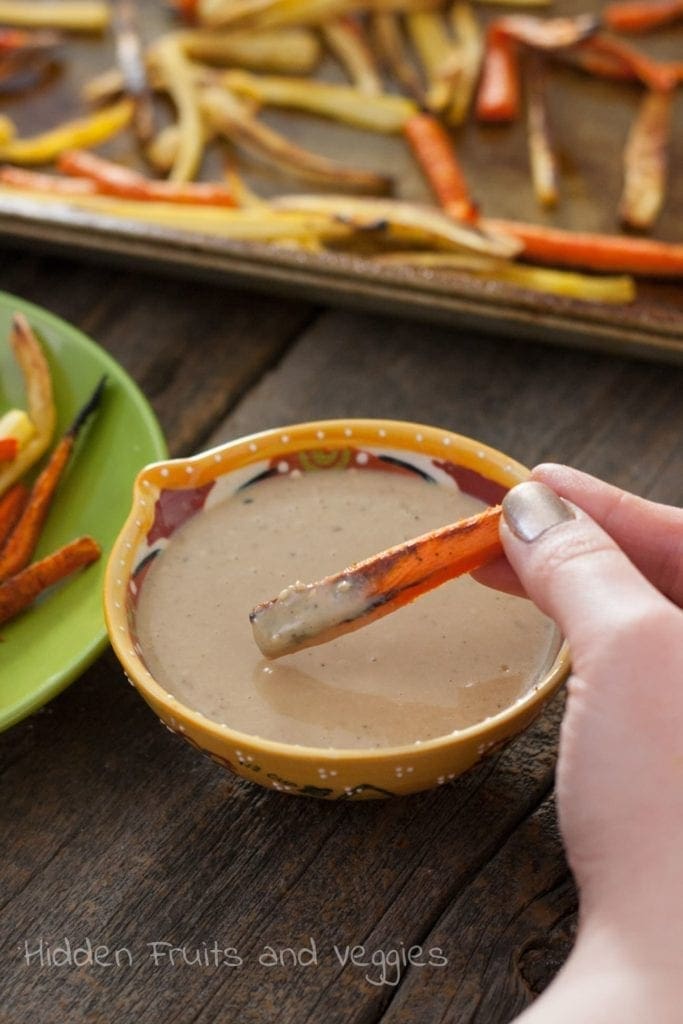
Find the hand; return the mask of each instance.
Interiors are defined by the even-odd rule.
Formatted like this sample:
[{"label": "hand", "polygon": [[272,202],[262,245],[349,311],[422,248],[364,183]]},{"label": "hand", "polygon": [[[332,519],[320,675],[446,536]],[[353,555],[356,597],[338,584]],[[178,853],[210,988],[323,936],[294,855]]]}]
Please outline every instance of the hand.
[{"label": "hand", "polygon": [[[543,611],[555,619],[569,642],[573,666],[561,734],[557,776],[558,815],[569,861],[581,893],[580,926],[576,949],[560,978],[528,1013],[529,1020],[633,1021],[679,1021],[681,1016],[679,988],[683,962],[683,611],[683,511],[650,503],[567,467],[548,465],[535,469],[532,482],[513,489],[505,500],[501,535],[507,559],[477,573],[478,580],[518,593],[525,591]],[[616,1010],[603,987],[626,1001]],[[638,993],[649,992],[649,1010],[644,1013]],[[592,1013],[583,1004],[590,990]],[[557,1007],[557,993],[562,992],[563,1006]],[[603,1011],[593,1004],[603,998]],[[556,1007],[547,1017],[549,1001]]]}]

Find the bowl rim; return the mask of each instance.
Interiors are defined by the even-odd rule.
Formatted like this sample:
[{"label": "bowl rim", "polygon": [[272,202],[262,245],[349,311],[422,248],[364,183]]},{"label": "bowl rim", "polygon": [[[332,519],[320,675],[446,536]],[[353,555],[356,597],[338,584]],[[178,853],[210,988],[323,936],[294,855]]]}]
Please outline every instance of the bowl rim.
[{"label": "bowl rim", "polygon": [[[131,509],[112,547],[107,564],[103,589],[104,616],[111,644],[127,678],[158,714],[159,706],[180,725],[185,721],[192,724],[192,733],[203,732],[222,745],[227,742],[235,748],[256,749],[292,762],[324,759],[341,763],[392,761],[399,757],[422,758],[428,754],[480,738],[484,740],[489,732],[513,723],[538,705],[542,706],[562,684],[571,671],[568,643],[563,639],[552,663],[538,683],[511,705],[471,726],[435,737],[392,746],[350,748],[313,746],[284,742],[241,731],[210,718],[191,708],[166,690],[137,656],[131,658],[132,639],[129,632],[126,608],[115,598],[122,566],[134,546],[126,538],[145,536],[140,524],[140,504],[144,504],[150,478],[177,469],[190,472],[206,464],[215,467],[214,478],[234,472],[238,467],[264,459],[259,443],[286,439],[288,443],[305,437],[307,446],[326,447],[352,443],[353,432],[373,432],[376,446],[398,447],[418,455],[421,449],[400,444],[389,434],[410,432],[420,440],[443,443],[444,457],[463,451],[475,456],[477,463],[497,467],[501,475],[514,474],[520,482],[531,474],[529,468],[497,449],[475,439],[448,429],[418,422],[379,418],[340,417],[332,419],[305,421],[265,429],[238,437],[189,456],[155,461],[142,468],[134,481]],[[240,449],[249,450],[241,466],[226,467],[222,457]],[[363,438],[364,445],[373,443]]]}]

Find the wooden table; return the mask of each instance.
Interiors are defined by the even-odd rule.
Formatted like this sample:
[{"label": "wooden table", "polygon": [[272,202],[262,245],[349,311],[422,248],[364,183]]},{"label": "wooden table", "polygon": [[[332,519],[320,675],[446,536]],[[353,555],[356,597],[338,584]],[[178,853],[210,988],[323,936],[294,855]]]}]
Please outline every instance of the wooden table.
[{"label": "wooden table", "polygon": [[[291,1022],[504,1024],[546,986],[570,949],[576,917],[576,896],[558,837],[552,796],[560,698],[525,735],[461,779],[415,798],[355,804],[330,804],[271,793],[225,773],[164,729],[126,681],[113,655],[107,652],[79,681],[40,712],[0,737],[2,868],[0,891],[0,1019],[8,1024],[182,1024]],[[173,454],[184,454],[249,431],[317,417],[377,415],[432,423],[478,437],[529,464],[548,459],[567,461],[657,500],[683,501],[683,370],[575,350],[471,336],[460,330],[330,309],[208,285],[89,267],[60,259],[39,259],[7,252],[2,256],[2,287],[70,319],[110,351],[142,386],[163,424]],[[448,964],[396,970],[339,962],[346,946],[364,946],[367,955],[413,945],[440,949]],[[73,949],[103,946],[97,966],[40,966],[40,942],[54,950],[67,940]],[[297,964],[268,966],[258,961],[265,948],[301,950]],[[237,949],[241,966],[214,965],[214,947]],[[163,942],[186,952],[172,967]]]}]

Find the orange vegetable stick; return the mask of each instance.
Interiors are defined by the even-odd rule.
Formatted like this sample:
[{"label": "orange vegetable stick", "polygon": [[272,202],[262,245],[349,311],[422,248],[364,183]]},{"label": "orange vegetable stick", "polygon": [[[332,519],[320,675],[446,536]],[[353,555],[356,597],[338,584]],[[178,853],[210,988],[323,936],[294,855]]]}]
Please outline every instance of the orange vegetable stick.
[{"label": "orange vegetable stick", "polygon": [[35,481],[25,508],[22,514],[0,552],[0,582],[16,574],[29,563],[36,546],[56,488],[72,452],[80,429],[99,404],[104,387],[105,377],[99,383],[90,399],[77,415],[75,420],[54,449],[46,466]]},{"label": "orange vegetable stick", "polygon": [[84,178],[96,183],[98,192],[136,200],[161,201],[181,204],[223,206],[234,207],[236,203],[232,194],[225,186],[208,183],[180,183],[152,180],[132,170],[83,150],[68,150],[59,155],[57,165],[59,170],[78,179]]},{"label": "orange vegetable stick", "polygon": [[518,119],[520,106],[519,61],[516,42],[493,25],[487,31],[486,46],[481,78],[478,89],[475,106],[476,117],[480,121],[510,122]]},{"label": "orange vegetable stick", "polygon": [[13,461],[16,457],[19,447],[18,440],[12,436],[7,438],[0,438],[0,461]]},{"label": "orange vegetable stick", "polygon": [[83,178],[72,178],[34,171],[10,165],[0,166],[0,182],[18,188],[50,194],[70,196],[92,195],[97,194],[98,189],[95,183]]},{"label": "orange vegetable stick", "polygon": [[73,541],[40,560],[32,564],[0,585],[0,623],[6,622],[28,608],[44,590],[98,559],[101,552],[99,545],[88,535]]},{"label": "orange vegetable stick", "polygon": [[338,573],[313,584],[294,584],[273,600],[256,606],[249,615],[256,643],[267,657],[276,657],[322,643],[360,628],[409,603],[430,590],[458,576],[472,571],[499,556],[502,550],[499,534],[501,507],[496,506],[474,516],[391,548]]},{"label": "orange vegetable stick", "polygon": [[29,490],[23,483],[17,482],[6,491],[0,498],[0,549],[11,532],[21,515],[29,497]]},{"label": "orange vegetable stick", "polygon": [[583,267],[598,271],[630,273],[636,275],[663,277],[683,277],[683,244],[670,243],[643,238],[575,232],[514,221],[488,218],[481,222],[483,227],[500,234],[506,234],[522,242],[524,249],[522,255],[532,261],[559,266]]},{"label": "orange vegetable stick", "polygon": [[673,64],[656,62],[629,45],[604,34],[597,33],[581,43],[578,48],[590,52],[605,55],[623,63],[630,67],[635,76],[652,90],[666,91],[675,87],[679,80],[679,70],[677,65]]},{"label": "orange vegetable stick", "polygon": [[615,2],[610,4],[603,10],[602,15],[604,21],[612,30],[624,32],[645,32],[669,23],[683,17],[683,0],[625,0],[625,2]]},{"label": "orange vegetable stick", "polygon": [[420,113],[409,118],[404,127],[404,134],[440,206],[447,212],[458,219],[472,222],[477,220],[477,209],[470,196],[468,187],[457,157],[453,143],[448,133],[436,117],[428,113]]}]

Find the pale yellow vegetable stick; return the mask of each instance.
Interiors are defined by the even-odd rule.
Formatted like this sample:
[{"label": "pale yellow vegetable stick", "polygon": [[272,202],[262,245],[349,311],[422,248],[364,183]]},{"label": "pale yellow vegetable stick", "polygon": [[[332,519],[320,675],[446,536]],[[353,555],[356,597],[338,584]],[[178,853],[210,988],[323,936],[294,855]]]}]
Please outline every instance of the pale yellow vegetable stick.
[{"label": "pale yellow vegetable stick", "polygon": [[393,12],[374,13],[371,20],[373,36],[382,62],[399,84],[422,106],[426,106],[425,90],[419,74],[406,52],[405,40],[397,14]]},{"label": "pale yellow vegetable stick", "polygon": [[468,115],[479,76],[484,52],[483,36],[476,17],[468,0],[455,0],[449,12],[451,25],[457,41],[457,66],[453,66],[453,91],[446,115],[448,122],[454,125],[461,125]]},{"label": "pale yellow vegetable stick", "polygon": [[16,137],[16,128],[13,121],[8,117],[4,115],[0,115],[0,145],[10,141]]},{"label": "pale yellow vegetable stick", "polygon": [[212,64],[244,67],[250,70],[278,73],[306,74],[314,70],[321,57],[321,44],[312,31],[304,28],[292,28],[275,31],[245,31],[221,32],[203,29],[181,31],[178,36],[181,47],[189,58]]},{"label": "pale yellow vegetable stick", "polygon": [[452,86],[449,80],[449,70],[457,56],[456,49],[447,34],[445,24],[440,12],[418,11],[407,15],[406,22],[409,35],[424,71],[428,84],[426,99],[428,108],[435,112],[441,112],[447,106],[452,92]]},{"label": "pale yellow vegetable stick", "polygon": [[350,80],[361,93],[370,96],[380,95],[383,91],[382,83],[371,51],[361,33],[362,29],[342,18],[329,21],[320,28],[328,47],[345,70]]},{"label": "pale yellow vegetable stick", "polygon": [[408,119],[418,112],[416,104],[407,98],[390,94],[368,96],[351,86],[323,83],[306,79],[254,75],[241,71],[224,72],[220,80],[230,90],[241,96],[253,99],[264,105],[272,105],[300,109],[376,132],[389,133],[400,132]]},{"label": "pale yellow vegetable stick", "polygon": [[153,52],[153,60],[176,108],[179,128],[179,144],[169,176],[171,181],[186,182],[194,179],[201,163],[204,145],[204,134],[194,70],[184,53],[177,35],[167,35],[155,44]]},{"label": "pale yellow vegetable stick", "polygon": [[41,346],[24,315],[17,312],[14,317],[10,335],[10,345],[23,377],[26,393],[28,414],[35,431],[29,436],[13,461],[5,464],[0,469],[0,494],[23,476],[27,471],[46,451],[52,439],[56,422],[56,414],[50,370]]},{"label": "pale yellow vegetable stick", "polygon": [[110,6],[102,0],[40,0],[0,0],[0,24],[29,28],[52,28],[75,32],[92,33],[102,32],[108,27],[110,20]]},{"label": "pale yellow vegetable stick", "polygon": [[126,99],[86,117],[71,121],[65,122],[42,134],[32,137],[14,139],[0,146],[0,160],[20,164],[37,164],[48,163],[57,157],[63,150],[73,148],[90,148],[103,142],[117,134],[130,123],[134,108],[132,101]]}]

